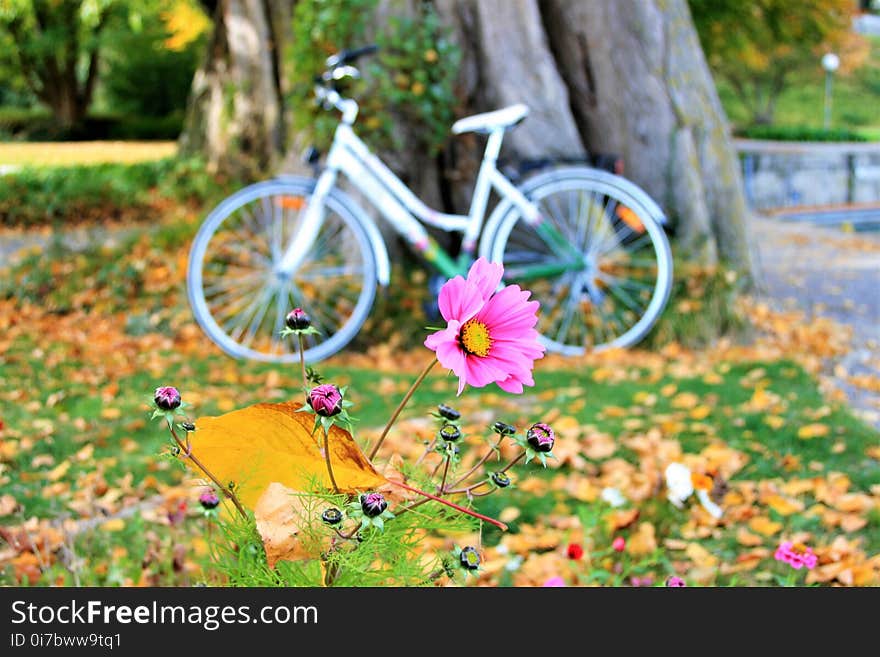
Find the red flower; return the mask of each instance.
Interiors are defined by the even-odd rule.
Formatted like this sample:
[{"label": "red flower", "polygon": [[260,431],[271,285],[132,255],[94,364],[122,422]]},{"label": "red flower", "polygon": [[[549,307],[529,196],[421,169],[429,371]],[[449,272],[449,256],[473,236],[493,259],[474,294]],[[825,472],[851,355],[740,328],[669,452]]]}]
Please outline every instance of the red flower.
[{"label": "red flower", "polygon": [[567,554],[568,558],[574,560],[578,560],[583,557],[584,551],[581,545],[576,543],[570,543],[567,548]]}]

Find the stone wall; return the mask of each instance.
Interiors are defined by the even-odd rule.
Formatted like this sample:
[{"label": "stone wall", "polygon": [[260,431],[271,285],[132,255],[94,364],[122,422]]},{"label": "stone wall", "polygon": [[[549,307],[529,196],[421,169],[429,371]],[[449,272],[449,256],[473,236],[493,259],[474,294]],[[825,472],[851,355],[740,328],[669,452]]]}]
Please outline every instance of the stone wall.
[{"label": "stone wall", "polygon": [[747,201],[752,208],[764,210],[798,206],[818,206],[880,203],[880,143],[825,143],[779,142],[742,139],[734,141],[741,161]]}]

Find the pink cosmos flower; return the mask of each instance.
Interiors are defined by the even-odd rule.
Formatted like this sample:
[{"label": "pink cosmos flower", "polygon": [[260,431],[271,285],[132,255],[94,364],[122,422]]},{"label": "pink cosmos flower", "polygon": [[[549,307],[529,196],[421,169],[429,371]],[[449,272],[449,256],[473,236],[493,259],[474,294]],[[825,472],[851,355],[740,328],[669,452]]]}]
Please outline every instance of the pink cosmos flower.
[{"label": "pink cosmos flower", "polygon": [[677,576],[671,576],[666,579],[665,584],[666,587],[686,587],[685,581],[681,578]]},{"label": "pink cosmos flower", "polygon": [[817,558],[812,549],[804,544],[798,543],[796,544],[791,541],[783,541],[774,554],[775,559],[787,563],[793,568],[798,570],[805,566],[808,570],[814,568],[817,564]]},{"label": "pink cosmos flower", "polygon": [[440,363],[459,377],[459,396],[467,384],[476,387],[483,387],[494,382],[505,391],[519,394],[523,392],[523,385],[533,386],[532,370],[536,359],[543,357],[544,348],[538,341],[538,334],[536,330],[538,301],[528,301],[531,293],[513,284],[495,292],[503,274],[503,265],[480,258],[471,266],[467,278],[456,276],[445,283],[441,289],[438,300],[439,309],[448,326],[425,339],[425,346],[434,351]]},{"label": "pink cosmos flower", "polygon": [[566,586],[565,582],[563,578],[559,576],[554,576],[545,581],[542,586],[545,587],[564,587]]},{"label": "pink cosmos flower", "polygon": [[622,552],[625,548],[626,544],[624,537],[618,536],[613,540],[612,545],[613,549],[618,552]]}]

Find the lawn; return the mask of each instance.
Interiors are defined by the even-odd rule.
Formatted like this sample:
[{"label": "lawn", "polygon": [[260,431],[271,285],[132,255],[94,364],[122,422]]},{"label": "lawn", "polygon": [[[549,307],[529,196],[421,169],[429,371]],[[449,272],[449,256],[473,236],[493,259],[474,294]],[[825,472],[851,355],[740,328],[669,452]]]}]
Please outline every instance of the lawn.
[{"label": "lawn", "polygon": [[129,164],[156,160],[176,155],[177,149],[176,141],[90,141],[88,142],[0,142],[0,165],[39,167],[120,163]]},{"label": "lawn", "polygon": [[[880,139],[880,113],[876,110],[880,103],[880,38],[869,38],[871,45],[870,53],[863,66],[849,74],[836,74],[833,80],[831,128],[852,128],[869,139]],[[825,73],[817,59],[813,71],[794,75],[778,98],[774,120],[775,124],[782,126],[807,126],[822,127],[824,118]],[[720,98],[728,117],[735,126],[746,126],[751,118],[731,87],[718,77],[716,82]]]},{"label": "lawn", "polygon": [[[656,584],[675,572],[694,585],[763,585],[788,577],[772,553],[783,537],[805,541],[815,548],[821,560],[807,582],[853,585],[880,584],[880,435],[854,418],[840,400],[822,397],[816,379],[818,351],[839,349],[827,321],[776,316],[754,304],[759,327],[770,328],[752,345],[719,344],[705,351],[690,351],[672,344],[658,350],[615,353],[578,359],[546,358],[535,369],[536,386],[517,397],[492,388],[467,391],[456,399],[454,379],[435,373],[416,394],[379,457],[418,455],[433,432],[427,414],[443,401],[459,408],[472,446],[464,451],[462,469],[478,454],[488,426],[497,419],[525,428],[535,421],[549,422],[557,432],[556,458],[546,470],[533,463],[514,470],[516,487],[477,500],[480,512],[500,517],[511,526],[507,535],[490,528],[467,539],[483,546],[485,566],[478,581],[493,585],[538,585],[555,575],[572,584]],[[211,528],[197,506],[199,488],[167,453],[167,439],[158,422],[149,420],[151,392],[160,384],[178,385],[194,417],[219,414],[257,402],[298,398],[298,369],[232,361],[209,343],[192,320],[182,293],[187,244],[195,224],[174,224],[137,230],[122,247],[72,254],[58,247],[33,254],[5,276],[0,295],[0,399],[0,583],[124,585],[220,583],[207,558]],[[369,351],[350,351],[317,366],[329,381],[350,386],[360,443],[369,444],[430,354],[386,330],[381,344],[374,329],[360,345]],[[665,498],[662,469],[674,459],[711,476],[724,516],[716,521],[694,499],[678,510]],[[380,311],[401,331],[412,331],[414,310],[400,306]],[[604,488],[616,488],[627,501],[614,509],[600,497]],[[566,557],[569,543],[581,544],[587,552],[578,560]],[[627,547],[620,555],[609,548],[614,537],[625,537]],[[441,537],[430,545],[448,547]]]}]

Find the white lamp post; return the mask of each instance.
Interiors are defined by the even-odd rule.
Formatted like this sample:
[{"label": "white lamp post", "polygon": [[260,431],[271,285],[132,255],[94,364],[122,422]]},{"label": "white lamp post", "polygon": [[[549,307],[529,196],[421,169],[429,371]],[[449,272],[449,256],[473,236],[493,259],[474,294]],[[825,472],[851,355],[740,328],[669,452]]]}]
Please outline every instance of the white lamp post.
[{"label": "white lamp post", "polygon": [[832,79],[834,71],[838,69],[840,62],[839,58],[836,54],[828,52],[821,58],[821,65],[826,72],[824,106],[824,128],[828,131],[831,121],[831,113]]}]

